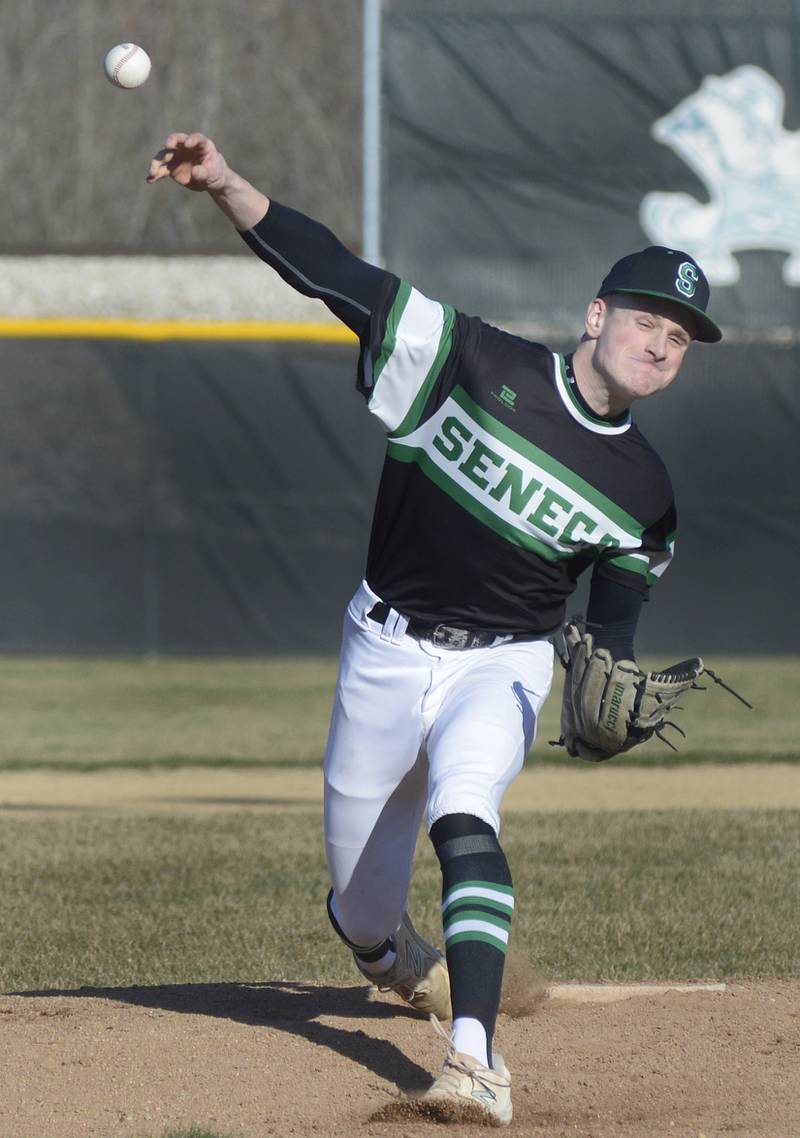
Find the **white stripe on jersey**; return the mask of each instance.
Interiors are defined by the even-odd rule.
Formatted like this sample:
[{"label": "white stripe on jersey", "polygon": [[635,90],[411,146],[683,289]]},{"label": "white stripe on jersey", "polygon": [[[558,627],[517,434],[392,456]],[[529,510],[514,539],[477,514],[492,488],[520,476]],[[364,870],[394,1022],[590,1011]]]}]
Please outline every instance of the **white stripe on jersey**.
[{"label": "white stripe on jersey", "polygon": [[407,415],[437,356],[444,325],[444,308],[439,302],[431,301],[412,287],[397,328],[393,349],[378,378],[368,405],[371,412],[379,418],[388,432],[395,430]]},{"label": "white stripe on jersey", "polygon": [[[478,514],[494,519],[496,532],[545,556],[547,549],[553,549],[557,555],[571,557],[584,548],[596,547],[602,536],[606,547],[610,542],[626,554],[641,548],[641,527],[619,510],[615,519],[602,503],[591,500],[578,487],[572,487],[543,464],[548,458],[542,451],[541,461],[514,448],[513,442],[495,434],[467,411],[468,397],[456,388],[439,409],[408,435],[394,438],[390,444],[394,451],[422,451],[428,471],[441,471],[439,483],[452,496],[458,496],[469,511],[473,501]],[[530,494],[523,493],[523,504],[517,505],[509,487],[504,488],[503,475],[512,468],[518,472],[520,487],[533,487]],[[468,453],[489,455],[478,469],[461,460]],[[644,572],[648,559],[644,556],[640,572]]]}]

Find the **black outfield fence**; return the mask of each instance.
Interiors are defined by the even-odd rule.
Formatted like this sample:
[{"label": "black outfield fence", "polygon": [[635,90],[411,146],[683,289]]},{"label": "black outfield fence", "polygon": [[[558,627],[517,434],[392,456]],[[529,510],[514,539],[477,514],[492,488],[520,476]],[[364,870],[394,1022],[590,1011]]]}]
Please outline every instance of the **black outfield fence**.
[{"label": "black outfield fence", "polygon": [[[0,650],[147,653],[275,653],[333,651],[338,643],[342,607],[361,576],[384,445],[383,434],[354,388],[356,344],[8,340],[0,341],[2,361],[0,457],[2,546],[0,561]],[[796,387],[800,349],[724,344],[691,349],[681,376],[670,390],[636,408],[638,422],[666,460],[675,482],[680,521],[676,560],[643,614],[640,650],[672,653],[796,651],[796,567],[800,560],[800,508],[796,491],[800,422]]]}]

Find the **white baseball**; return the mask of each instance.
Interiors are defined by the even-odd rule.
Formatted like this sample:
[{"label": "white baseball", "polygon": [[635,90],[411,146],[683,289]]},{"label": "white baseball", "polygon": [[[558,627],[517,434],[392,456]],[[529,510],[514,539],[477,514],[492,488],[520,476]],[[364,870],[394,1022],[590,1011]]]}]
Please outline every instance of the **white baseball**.
[{"label": "white baseball", "polygon": [[105,57],[104,64],[105,73],[110,82],[119,87],[129,89],[141,86],[147,79],[151,69],[151,61],[147,53],[138,44],[124,43],[112,47]]}]

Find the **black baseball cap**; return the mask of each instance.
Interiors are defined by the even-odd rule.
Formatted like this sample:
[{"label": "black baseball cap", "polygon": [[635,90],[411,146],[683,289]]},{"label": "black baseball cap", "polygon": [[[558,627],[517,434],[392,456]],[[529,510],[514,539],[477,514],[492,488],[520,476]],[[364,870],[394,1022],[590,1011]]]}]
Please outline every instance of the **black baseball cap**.
[{"label": "black baseball cap", "polygon": [[695,340],[711,343],[721,341],[722,331],[706,314],[710,293],[707,278],[695,260],[688,253],[659,246],[650,246],[640,251],[629,255],[615,263],[603,281],[596,296],[602,297],[615,292],[638,294],[663,298],[678,304],[691,312],[696,322]]}]

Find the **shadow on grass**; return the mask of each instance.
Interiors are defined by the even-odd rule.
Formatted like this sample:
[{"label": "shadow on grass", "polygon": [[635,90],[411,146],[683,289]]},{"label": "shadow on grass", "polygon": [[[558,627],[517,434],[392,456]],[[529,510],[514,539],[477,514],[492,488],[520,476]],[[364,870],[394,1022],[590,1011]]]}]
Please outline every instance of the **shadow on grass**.
[{"label": "shadow on grass", "polygon": [[402,1017],[421,1018],[402,1006],[372,1002],[368,997],[369,989],[363,986],[339,988],[287,982],[269,982],[257,984],[234,983],[198,984],[120,988],[88,987],[17,992],[12,994],[23,997],[65,997],[104,999],[148,1008],[187,1014],[221,1017],[252,1026],[267,1027],[301,1037],[313,1044],[333,1051],[360,1065],[406,1092],[423,1090],[430,1084],[431,1074],[403,1054],[395,1045],[359,1029],[353,1030],[319,1022],[320,1018],[335,1017],[370,1020]]}]

